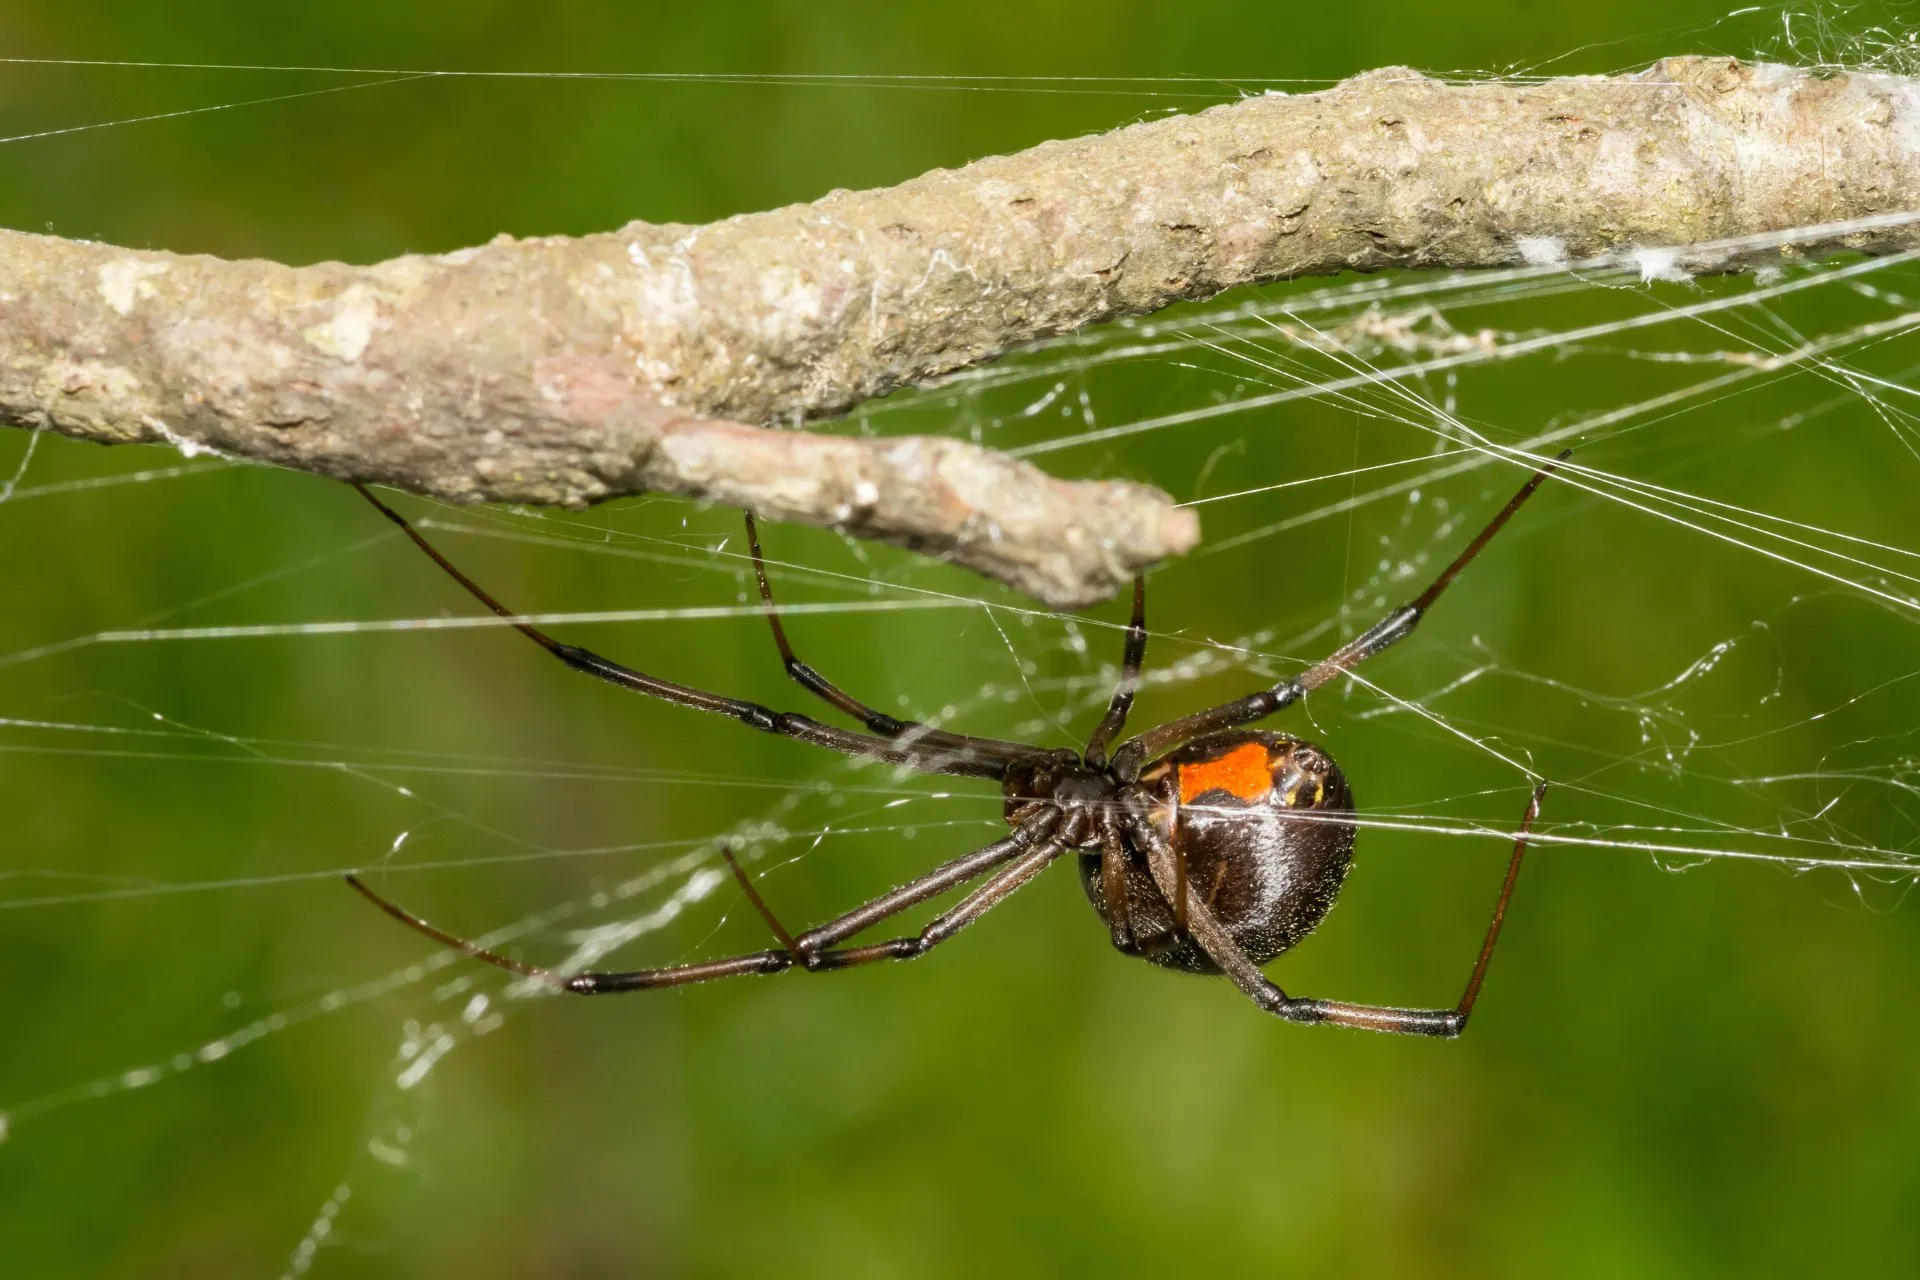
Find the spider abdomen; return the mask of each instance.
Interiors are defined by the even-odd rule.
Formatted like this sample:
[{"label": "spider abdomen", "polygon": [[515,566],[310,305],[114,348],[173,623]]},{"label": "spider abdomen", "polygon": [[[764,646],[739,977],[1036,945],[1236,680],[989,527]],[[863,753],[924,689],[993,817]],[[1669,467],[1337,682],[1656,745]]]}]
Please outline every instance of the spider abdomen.
[{"label": "spider abdomen", "polygon": [[[1330,910],[1349,869],[1354,838],[1352,792],[1342,772],[1327,753],[1311,743],[1278,733],[1238,731],[1202,737],[1147,766],[1138,784],[1152,799],[1152,822],[1186,862],[1188,885],[1256,963],[1265,963],[1300,942]],[[1178,935],[1169,905],[1149,872],[1143,851],[1129,850],[1121,927],[1115,929],[1096,853],[1081,856],[1082,884],[1122,950],[1170,967],[1202,974],[1219,970],[1192,938]]]}]

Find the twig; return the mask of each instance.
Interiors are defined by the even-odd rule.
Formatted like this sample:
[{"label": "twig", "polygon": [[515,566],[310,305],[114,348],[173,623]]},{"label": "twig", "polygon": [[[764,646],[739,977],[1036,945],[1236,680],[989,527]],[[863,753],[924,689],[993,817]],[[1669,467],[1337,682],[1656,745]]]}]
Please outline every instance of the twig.
[{"label": "twig", "polygon": [[[1194,545],[1198,521],[1146,485],[1065,483],[982,448],[944,439],[873,440],[760,429],[830,416],[903,385],[926,382],[1044,337],[1253,282],[1353,270],[1507,267],[1639,252],[1649,275],[1720,270],[1844,249],[1883,253],[1920,246],[1920,221],[1888,216],[1920,210],[1920,82],[1683,57],[1630,77],[1449,85],[1400,68],[1369,73],[1320,94],[1258,98],[928,174],[887,190],[833,193],[817,202],[697,227],[633,224],[613,234],[517,241],[363,267],[227,262],[0,232],[0,421],[106,442],[162,441],[461,500],[575,505],[656,490],[746,506],[767,517],[826,524],[944,556],[1064,607],[1105,597],[1141,567]],[[1660,249],[1851,220],[1851,230],[1759,249],[1695,254]]]}]

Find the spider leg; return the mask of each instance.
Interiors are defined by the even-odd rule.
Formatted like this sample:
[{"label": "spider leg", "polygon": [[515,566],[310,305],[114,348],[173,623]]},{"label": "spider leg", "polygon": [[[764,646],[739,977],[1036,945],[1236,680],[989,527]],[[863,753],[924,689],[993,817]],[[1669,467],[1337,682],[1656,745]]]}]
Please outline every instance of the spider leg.
[{"label": "spider leg", "polygon": [[1033,760],[1037,749],[1024,744],[951,733],[917,722],[900,720],[873,709],[839,688],[806,662],[798,658],[789,641],[773,597],[762,554],[756,522],[751,513],[745,513],[745,525],[760,597],[787,675],[799,685],[865,726],[870,733],[929,751],[970,752],[1002,756],[1011,761]]},{"label": "spider leg", "polygon": [[[1533,792],[1518,830],[1503,885],[1462,999],[1452,1009],[1415,1009],[1379,1006],[1290,996],[1265,975],[1214,916],[1209,906],[1195,895],[1188,894],[1188,920],[1192,935],[1219,967],[1259,1007],[1286,1020],[1306,1024],[1323,1023],[1388,1033],[1453,1038],[1461,1034],[1474,1007],[1502,927],[1546,786],[1543,782]],[[1150,871],[1163,894],[1174,891],[1173,851],[1148,822],[1136,819],[1131,823],[1136,837],[1147,851]]]},{"label": "spider leg", "polygon": [[[819,928],[794,938],[779,923],[726,847],[722,852],[758,912],[782,942],[782,947],[704,962],[627,971],[594,971],[566,974],[519,961],[442,930],[371,889],[354,874],[344,876],[348,884],[391,917],[443,945],[481,961],[573,994],[593,995],[681,986],[730,977],[781,972],[798,964],[810,969],[835,969],[886,958],[912,958],[951,936],[1015,891],[1062,851],[1050,835],[1058,819],[1046,811],[1002,840],[951,861]],[[1008,862],[1012,863],[916,936],[862,948],[834,951],[831,944]]]},{"label": "spider leg", "polygon": [[[562,643],[509,610],[453,564],[396,511],[360,484],[355,490],[398,527],[424,553],[478,601],[571,668],[620,687],[698,710],[726,715],[756,729],[792,738],[844,754],[937,774],[1004,779],[1013,761],[1006,754],[978,750],[966,745],[920,746],[833,727],[795,713],[777,712],[756,703],[696,689],[631,669],[584,648]],[[1051,759],[1055,752],[1033,747],[1024,759],[1036,761]]]},{"label": "spider leg", "polygon": [[[764,951],[707,962],[624,973],[584,973],[568,975],[518,961],[446,932],[372,890],[352,872],[345,875],[346,883],[391,917],[447,947],[494,966],[544,983],[559,990],[593,995],[608,991],[676,986],[747,974],[775,973],[792,966],[792,957],[784,950]],[[619,986],[601,985],[616,979],[625,983]]]},{"label": "spider leg", "polygon": [[999,870],[953,907],[935,918],[920,933],[865,946],[808,952],[804,960],[809,970],[839,969],[884,960],[904,960],[918,957],[966,928],[1027,884],[1066,850],[1061,841],[1049,837]]},{"label": "spider leg", "polygon": [[734,878],[755,909],[789,955],[797,954],[797,945],[794,938],[779,921],[735,857],[730,845],[722,843],[721,852]]},{"label": "spider leg", "polygon": [[1112,945],[1123,954],[1135,954],[1138,950],[1138,942],[1133,933],[1127,889],[1127,854],[1122,832],[1122,820],[1110,810],[1101,815],[1101,885],[1103,910],[1109,926]]},{"label": "spider leg", "polygon": [[826,923],[804,933],[795,940],[795,949],[804,957],[824,953],[841,942],[905,910],[937,896],[1015,858],[1051,836],[1059,822],[1056,811],[1042,810],[1005,838],[953,860]]},{"label": "spider leg", "polygon": [[1147,641],[1144,601],[1144,579],[1136,576],[1133,586],[1132,614],[1125,636],[1120,680],[1106,713],[1091,735],[1083,755],[1088,768],[1099,769],[1106,765],[1108,744],[1123,728],[1135,696]]},{"label": "spider leg", "polygon": [[1515,495],[1417,598],[1397,609],[1331,655],[1291,679],[1219,706],[1165,723],[1124,744],[1116,756],[1115,767],[1124,777],[1134,777],[1141,765],[1194,738],[1258,721],[1288,706],[1301,697],[1410,635],[1433,603],[1571,452],[1565,449],[1548,464],[1535,471]]}]

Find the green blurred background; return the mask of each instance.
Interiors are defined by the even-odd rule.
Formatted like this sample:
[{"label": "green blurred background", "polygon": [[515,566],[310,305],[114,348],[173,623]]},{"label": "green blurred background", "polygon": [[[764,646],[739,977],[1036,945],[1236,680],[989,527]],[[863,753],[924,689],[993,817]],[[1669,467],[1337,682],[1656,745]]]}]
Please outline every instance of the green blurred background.
[{"label": "green blurred background", "polygon": [[[1914,611],[1568,486],[1547,490],[1458,587],[1419,638],[1369,676],[1487,747],[1363,691],[1331,694],[1290,723],[1337,750],[1366,809],[1450,824],[1511,825],[1527,784],[1491,747],[1559,781],[1544,825],[1582,841],[1535,857],[1470,1035],[1451,1045],[1290,1028],[1261,1017],[1225,984],[1170,976],[1116,957],[1064,866],[922,963],[590,1002],[506,1002],[494,976],[436,956],[333,879],[410,836],[383,883],[433,918],[475,934],[564,903],[577,913],[516,943],[529,957],[564,955],[570,928],[659,911],[687,875],[667,868],[704,838],[766,822],[755,868],[788,923],[817,919],[993,835],[991,789],[900,780],[578,680],[498,630],[108,643],[21,654],[109,630],[427,617],[473,609],[342,487],[304,476],[222,467],[89,488],[181,457],[43,440],[0,510],[0,975],[0,1272],[8,1276],[957,1276],[983,1274],[1878,1275],[1911,1265],[1920,1191],[1920,926],[1900,875],[1650,856],[1605,845],[1630,838],[1766,854],[1779,831],[1835,841],[1830,856],[1914,849]],[[6,63],[0,78],[0,225],[172,250],[360,262],[520,235],[719,218],[1257,91],[1403,62],[1436,71],[1612,71],[1678,52],[1755,52],[1779,35],[1783,10],[1720,24],[1721,5],[985,3],[965,6],[203,3],[0,4],[0,56],[281,68],[229,71]],[[806,529],[768,531],[788,601],[847,601],[924,589],[1000,606],[797,616],[801,652],[876,702],[981,732],[1071,741],[1089,725],[1117,645],[1111,606],[1074,627],[962,574]],[[1243,690],[1264,662],[1218,645],[1310,658],[1374,616],[1381,563],[1448,554],[1474,520],[1518,479],[1489,469],[1281,534],[1260,531],[1357,488],[1344,478],[1203,507],[1211,541],[1247,540],[1155,575],[1151,663],[1197,665],[1142,697],[1141,725]],[[1899,394],[1803,377],[1584,442],[1586,463],[1873,541],[1845,576],[1899,595],[1916,550],[1914,453]],[[746,600],[733,514],[640,500],[554,519],[407,509],[509,537],[442,536],[478,578],[523,609],[703,608]],[[1406,1004],[1452,1000],[1466,972],[1505,857],[1498,841],[1370,830],[1341,909],[1274,977],[1305,993]],[[1149,478],[1183,499],[1320,477],[1428,451],[1426,433],[1319,402],[1049,455],[1059,474]],[[1253,392],[1229,361],[1198,353],[1065,375],[1057,411],[1019,417],[1057,378],[905,399],[864,424],[1020,442]],[[1417,386],[1504,441],[1706,376],[1622,343]],[[750,616],[578,628],[573,637],[672,678],[798,706]],[[1919,283],[1910,268],[1800,295],[1754,320],[1634,340],[1667,356],[1831,332],[1882,317]],[[1753,287],[1739,281],[1485,300],[1460,326],[1567,327]],[[639,965],[762,946],[759,927],[725,884],[619,954]],[[388,77],[290,68],[850,74],[843,84],[441,78],[335,91]],[[1057,78],[953,87],[856,78],[942,74]],[[1905,338],[1860,357],[1896,382],[1916,361]],[[592,897],[653,873],[661,885],[601,910]],[[418,1083],[399,1084],[446,1032],[455,1044]],[[0,479],[20,466],[27,438],[1,433]],[[1066,77],[1221,77],[1117,86]],[[1713,670],[1671,681],[1728,641]]]}]

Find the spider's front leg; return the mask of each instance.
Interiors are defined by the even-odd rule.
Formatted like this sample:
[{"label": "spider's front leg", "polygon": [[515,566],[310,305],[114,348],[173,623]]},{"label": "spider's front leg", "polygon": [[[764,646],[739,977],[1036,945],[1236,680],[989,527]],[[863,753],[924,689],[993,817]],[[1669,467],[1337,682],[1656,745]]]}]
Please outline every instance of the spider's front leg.
[{"label": "spider's front leg", "polygon": [[1113,754],[1113,769],[1127,782],[1137,778],[1142,765],[1196,738],[1251,724],[1277,713],[1343,673],[1401,641],[1413,632],[1432,605],[1542,484],[1572,453],[1567,449],[1535,471],[1511,499],[1427,587],[1414,600],[1399,607],[1347,644],[1294,677],[1212,708],[1159,725],[1124,744]]}]

